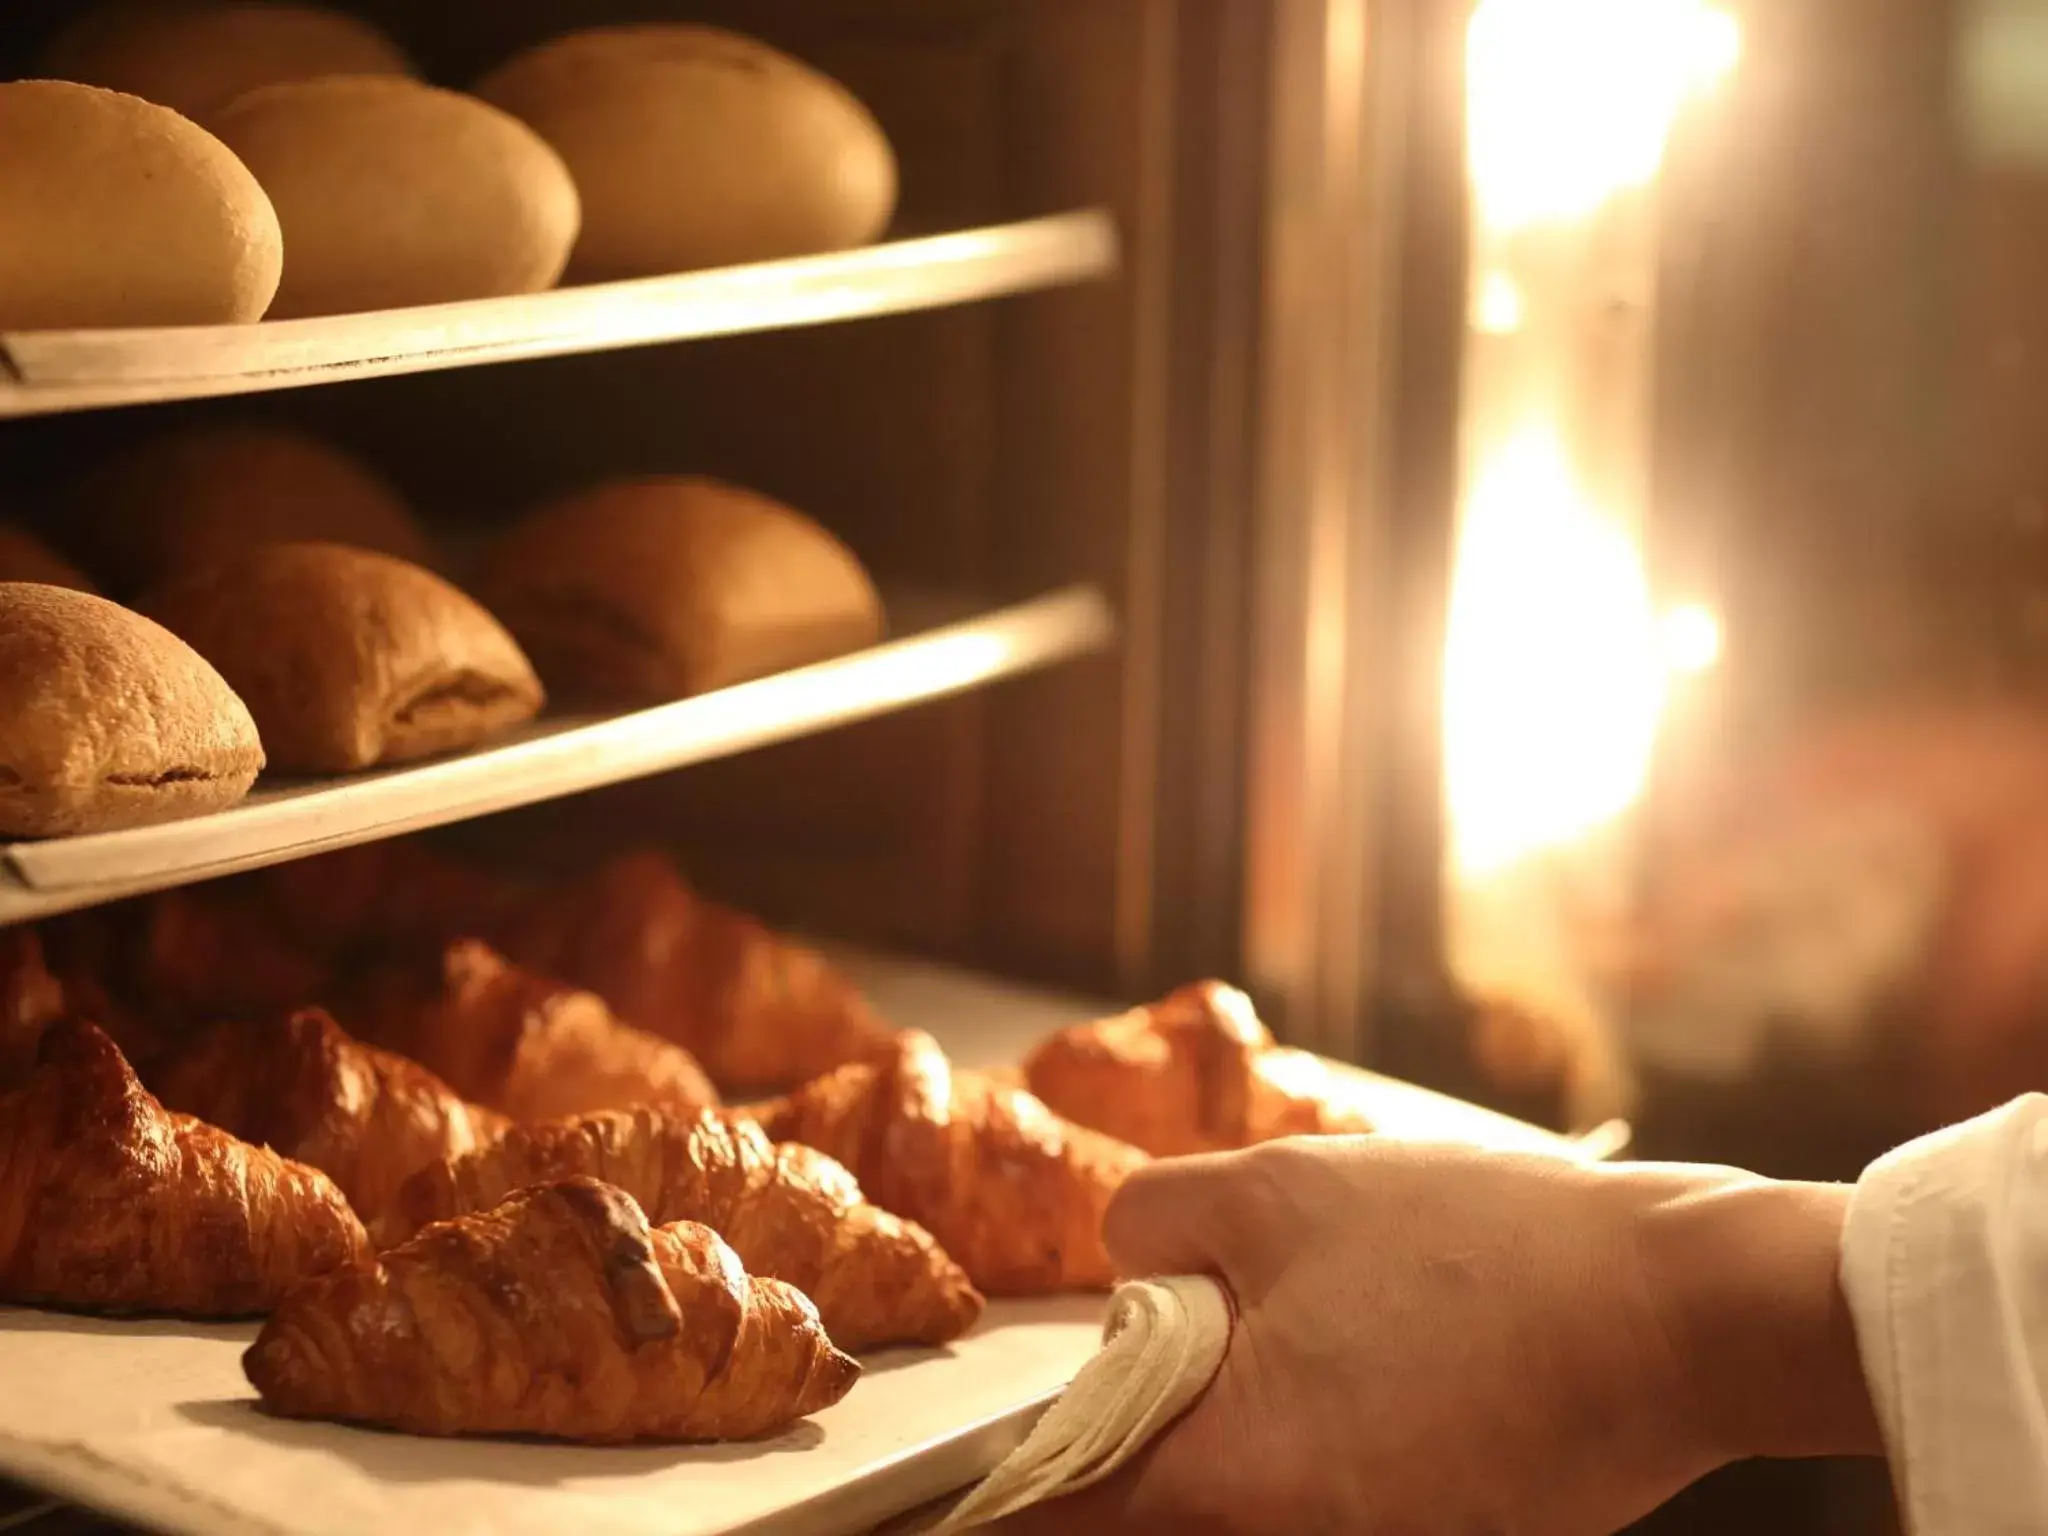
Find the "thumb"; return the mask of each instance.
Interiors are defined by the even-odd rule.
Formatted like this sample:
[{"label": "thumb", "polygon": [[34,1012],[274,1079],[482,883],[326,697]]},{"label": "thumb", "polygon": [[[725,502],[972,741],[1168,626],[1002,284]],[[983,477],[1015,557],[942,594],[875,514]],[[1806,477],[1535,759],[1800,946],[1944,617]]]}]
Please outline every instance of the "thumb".
[{"label": "thumb", "polygon": [[1211,1154],[1156,1161],[1133,1174],[1123,1183],[1106,1210],[1103,1231],[1105,1245],[1120,1274],[1135,1278],[1180,1274],[1226,1274],[1225,1263],[1235,1233],[1232,1156]]}]

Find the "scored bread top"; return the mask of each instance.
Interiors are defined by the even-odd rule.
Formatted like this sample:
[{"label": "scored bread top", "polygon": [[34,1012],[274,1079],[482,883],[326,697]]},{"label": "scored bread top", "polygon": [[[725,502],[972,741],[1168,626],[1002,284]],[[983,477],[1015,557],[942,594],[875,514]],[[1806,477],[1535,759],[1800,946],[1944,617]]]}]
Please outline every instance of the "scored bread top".
[{"label": "scored bread top", "polygon": [[702,477],[657,477],[608,483],[540,508],[512,531],[494,553],[484,591],[554,688],[578,697],[649,702],[682,697],[857,649],[879,639],[884,624],[879,597],[857,557],[821,524],[765,496]]},{"label": "scored bread top", "polygon": [[217,671],[174,634],[135,612],[89,594],[38,584],[0,582],[0,835],[49,836],[141,825],[229,805],[244,795],[265,762],[251,713]]},{"label": "scored bread top", "polygon": [[247,700],[278,770],[331,774],[425,756],[474,744],[536,714],[544,698],[540,682],[510,633],[476,602],[432,572],[388,556],[329,543],[280,543],[253,548],[170,578],[143,606],[210,660]]}]

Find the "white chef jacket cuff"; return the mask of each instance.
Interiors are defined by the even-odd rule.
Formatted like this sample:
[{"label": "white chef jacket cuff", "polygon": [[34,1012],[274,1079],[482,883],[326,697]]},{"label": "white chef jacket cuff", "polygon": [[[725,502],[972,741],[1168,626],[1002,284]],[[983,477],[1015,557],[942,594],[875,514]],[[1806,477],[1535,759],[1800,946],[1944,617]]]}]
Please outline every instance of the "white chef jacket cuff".
[{"label": "white chef jacket cuff", "polygon": [[1911,1536],[1997,1536],[2048,1532],[2048,1098],[2036,1095],[1902,1147],[1871,1166],[1855,1190],[1843,1239],[1842,1278],[1901,1504]]}]

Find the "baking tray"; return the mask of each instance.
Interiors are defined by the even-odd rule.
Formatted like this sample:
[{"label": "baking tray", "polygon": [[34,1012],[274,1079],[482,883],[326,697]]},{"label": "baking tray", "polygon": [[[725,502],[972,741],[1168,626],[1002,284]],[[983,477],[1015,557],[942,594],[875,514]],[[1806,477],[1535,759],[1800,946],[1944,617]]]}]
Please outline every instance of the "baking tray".
[{"label": "baking tray", "polygon": [[[571,1531],[590,1536],[844,1536],[930,1504],[978,1480],[1011,1450],[1098,1345],[1101,1297],[994,1303],[972,1334],[947,1349],[885,1352],[866,1358],[864,1378],[843,1402],[774,1440],[744,1446],[595,1448],[500,1440],[437,1441],[340,1426],[274,1420],[259,1412],[238,1362],[256,1327],[94,1319],[0,1308],[0,1474],[147,1527],[194,1536],[329,1536],[372,1530],[456,1536],[524,1536]],[[1100,1004],[1048,996],[942,968],[857,955],[843,957],[883,1010],[901,1023],[932,1029],[962,1065],[1000,1065],[1052,1027],[1109,1011]],[[1617,1129],[1574,1141],[1405,1084],[1346,1069],[1361,1103],[1390,1134],[1592,1159],[1620,1149]]]}]

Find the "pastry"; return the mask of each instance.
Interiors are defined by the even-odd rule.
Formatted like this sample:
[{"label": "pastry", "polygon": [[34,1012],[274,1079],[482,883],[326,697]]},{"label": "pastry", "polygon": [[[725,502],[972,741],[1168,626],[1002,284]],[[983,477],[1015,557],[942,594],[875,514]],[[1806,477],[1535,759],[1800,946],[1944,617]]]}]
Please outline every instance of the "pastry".
[{"label": "pastry", "polygon": [[134,94],[198,121],[255,86],[327,75],[407,75],[413,68],[394,42],[363,20],[318,6],[283,3],[213,3],[209,0],[116,0],[88,8],[59,33],[38,61],[46,74]]},{"label": "pastry", "polygon": [[284,933],[270,910],[246,895],[233,895],[214,887],[175,889],[142,900],[125,978],[147,1005],[160,1030],[176,1032],[225,1019],[271,1019],[327,992],[332,974],[331,964]]},{"label": "pastry", "polygon": [[1100,1235],[1104,1211],[1120,1183],[1148,1159],[1137,1149],[1059,1118],[1028,1093],[1000,1087],[971,1073],[956,1073],[931,1037],[906,1031],[886,1058],[844,1066],[781,1100],[744,1111],[775,1141],[796,1141],[816,1148],[844,1164],[873,1202],[926,1228],[984,1292],[997,1297],[1107,1288],[1116,1277]]},{"label": "pastry", "polygon": [[1374,1128],[1337,1072],[1313,1054],[1278,1047],[1242,991],[1211,980],[1183,988],[1155,1003],[1113,1018],[1062,1030],[1037,1046],[1024,1064],[1028,1089],[1057,1114],[1162,1157],[1237,1149],[1291,1135],[1364,1134]]},{"label": "pastry", "polygon": [[492,933],[530,893],[521,883],[446,856],[412,838],[395,838],[280,864],[252,877],[254,897],[283,927],[316,952],[333,956],[380,945],[444,944],[462,936]]},{"label": "pastry", "polygon": [[377,1259],[303,1285],[278,1308],[244,1358],[245,1373],[273,1414],[365,1422],[419,1434],[523,1434],[589,1442],[737,1440],[765,1436],[841,1400],[859,1375],[859,1364],[833,1347],[806,1297],[779,1281],[749,1277],[731,1249],[709,1229],[686,1222],[652,1228],[632,1198],[593,1179],[575,1179],[521,1191],[490,1211],[435,1225]]},{"label": "pastry", "polygon": [[407,1183],[379,1240],[403,1238],[427,1223],[489,1209],[516,1189],[581,1174],[599,1178],[631,1195],[656,1225],[685,1219],[710,1227],[730,1244],[750,1272],[788,1282],[811,1297],[834,1344],[855,1352],[889,1344],[947,1342],[973,1325],[983,1301],[962,1272],[923,1230],[870,1204],[846,1169],[811,1147],[771,1144],[757,1126],[709,1112],[691,1115],[641,1108],[518,1127],[483,1150],[424,1170]]},{"label": "pastry", "polygon": [[263,543],[326,542],[355,546],[424,565],[431,564],[426,538],[400,495],[368,466],[332,445],[293,430],[247,422],[171,430],[142,438],[103,462],[69,487],[65,511],[85,532],[88,560],[119,593],[132,593],[181,569],[209,565]]},{"label": "pastry", "polygon": [[717,1093],[687,1050],[619,1022],[601,999],[512,964],[479,941],[464,939],[422,963],[398,962],[370,974],[361,986],[361,999],[340,1015],[358,1036],[420,1062],[462,1096],[524,1122],[644,1104],[686,1111],[717,1104]]},{"label": "pastry", "polygon": [[92,595],[39,584],[0,583],[0,789],[0,837],[50,837],[139,826],[223,809],[244,798],[266,760],[250,711],[219,673],[189,646],[151,620]]},{"label": "pastry", "polygon": [[214,136],[178,114],[135,97],[59,80],[0,83],[0,230],[0,331],[241,323],[261,318],[277,289],[283,266],[282,234],[272,204],[248,169]]},{"label": "pastry", "polygon": [[464,1101],[428,1071],[408,1060],[354,1040],[319,1009],[306,1009],[284,1018],[225,1023],[208,1028],[150,1079],[164,1104],[326,1173],[373,1230],[410,1176],[489,1146],[510,1127],[504,1116]]},{"label": "pastry", "polygon": [[519,647],[491,615],[443,579],[398,559],[333,544],[297,543],[260,546],[179,575],[154,590],[143,607],[210,660],[248,703],[276,769],[304,773],[340,773],[471,747],[534,717],[542,704],[542,690]]},{"label": "pastry", "polygon": [[545,506],[518,525],[494,552],[482,591],[486,600],[521,640],[547,682],[561,697],[607,704],[652,704],[693,695],[872,645],[883,635],[883,614],[874,587],[853,553],[815,522],[765,497],[705,479],[672,477],[610,483]]},{"label": "pastry", "polygon": [[95,590],[91,580],[29,532],[10,522],[0,521],[0,583],[23,582],[63,587],[92,594]]},{"label": "pastry", "polygon": [[369,311],[529,293],[552,287],[562,274],[581,221],[576,187],[556,151],[514,117],[473,98],[396,77],[340,76],[265,86],[242,95],[209,119],[209,124],[251,170],[274,204],[290,256],[270,313],[277,318]]},{"label": "pastry", "polygon": [[689,1048],[723,1089],[737,1095],[779,1091],[889,1047],[892,1036],[850,981],[820,954],[769,930],[751,917],[708,901],[685,885],[665,855],[650,850],[614,859],[588,879],[534,905],[507,932],[506,945],[521,962],[599,993],[625,1020]]},{"label": "pastry", "polygon": [[326,1176],[163,1107],[144,1089],[112,1040],[90,1023],[64,1020],[43,1031],[37,1066],[22,1085],[0,1094],[0,1300],[93,1311],[167,1313],[205,1317],[243,1316],[264,1312],[298,1282],[358,1260],[368,1254],[366,1233]]},{"label": "pastry", "polygon": [[751,38],[705,26],[655,24],[600,27],[554,39],[515,57],[480,82],[477,93],[528,122],[563,155],[584,199],[584,225],[571,268],[583,280],[640,276],[830,251],[866,244],[883,234],[894,210],[899,182],[889,141],[867,109],[838,82]]}]

